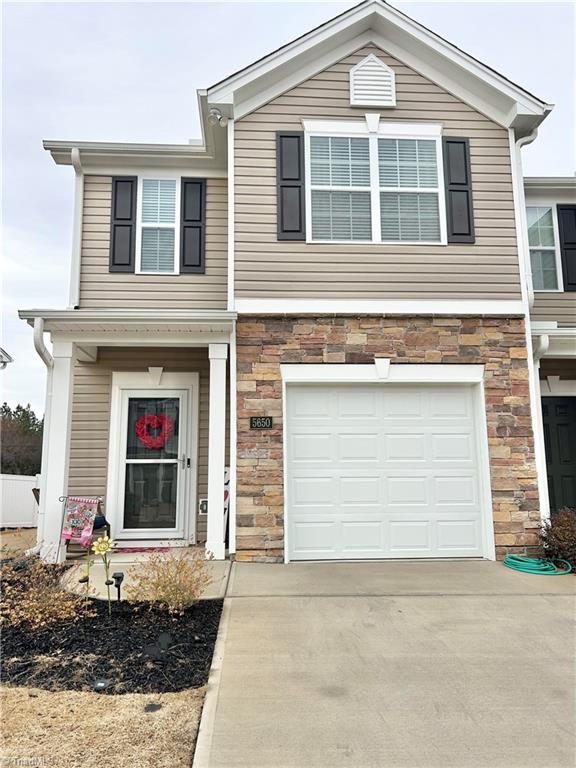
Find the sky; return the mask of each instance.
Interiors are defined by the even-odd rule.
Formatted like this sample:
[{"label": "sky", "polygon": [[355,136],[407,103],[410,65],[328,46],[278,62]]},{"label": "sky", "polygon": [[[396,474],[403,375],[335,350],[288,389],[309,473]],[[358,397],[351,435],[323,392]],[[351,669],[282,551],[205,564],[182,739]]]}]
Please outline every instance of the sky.
[{"label": "sky", "polygon": [[[45,368],[33,349],[32,331],[16,314],[18,308],[63,308],[67,307],[73,211],[73,170],[55,164],[42,147],[42,139],[180,143],[200,136],[195,89],[205,88],[357,3],[353,2],[98,2],[3,2],[2,214],[3,218],[2,301],[2,346],[15,360],[0,374],[1,398],[13,405],[30,403],[39,415],[44,409]],[[575,4],[571,2],[391,2],[394,6],[546,101],[557,105],[540,130],[538,140],[523,151],[525,175],[570,175],[574,173]]]}]

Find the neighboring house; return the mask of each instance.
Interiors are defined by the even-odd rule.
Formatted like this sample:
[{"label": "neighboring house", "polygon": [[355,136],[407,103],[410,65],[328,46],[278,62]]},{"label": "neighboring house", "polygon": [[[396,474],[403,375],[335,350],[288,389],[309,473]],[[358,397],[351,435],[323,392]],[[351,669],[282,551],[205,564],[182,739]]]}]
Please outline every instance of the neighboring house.
[{"label": "neighboring house", "polygon": [[528,241],[532,270],[533,303],[530,311],[535,365],[539,374],[536,378],[542,400],[542,409],[536,408],[537,415],[543,420],[542,427],[544,440],[537,443],[540,451],[540,473],[547,478],[548,497],[544,493],[540,499],[543,515],[566,506],[576,507],[576,233],[576,178],[531,177],[523,179],[527,209]]},{"label": "neighboring house", "polygon": [[[62,494],[102,495],[115,539],[134,544],[204,542],[218,560],[227,554],[246,560],[484,557],[531,551],[542,515],[548,514],[546,463],[539,396],[550,397],[546,428],[567,453],[562,408],[573,413],[576,347],[574,315],[573,187],[567,182],[527,180],[527,195],[536,199],[538,212],[529,211],[531,247],[528,240],[520,154],[552,107],[380,0],[368,0],[198,94],[204,140],[182,146],[46,141],[55,163],[74,166],[76,181],[74,240],[69,308],[20,312],[34,328],[36,348],[49,367],[39,538],[47,554],[59,540]],[[530,327],[532,257],[536,278],[546,288],[561,287],[559,268],[554,283],[545,250],[551,247],[546,206],[557,201],[566,215],[564,236],[554,229],[554,246],[565,261],[564,293],[535,293],[534,318],[547,326]],[[571,476],[562,474],[566,457],[551,453],[548,461],[564,502],[576,504]],[[227,545],[223,511],[225,468],[230,467],[230,512]],[[52,354],[43,345],[44,332],[51,333]],[[540,360],[541,386],[532,355]]]},{"label": "neighboring house", "polygon": [[0,370],[5,369],[9,363],[13,362],[13,359],[4,349],[0,348]]}]

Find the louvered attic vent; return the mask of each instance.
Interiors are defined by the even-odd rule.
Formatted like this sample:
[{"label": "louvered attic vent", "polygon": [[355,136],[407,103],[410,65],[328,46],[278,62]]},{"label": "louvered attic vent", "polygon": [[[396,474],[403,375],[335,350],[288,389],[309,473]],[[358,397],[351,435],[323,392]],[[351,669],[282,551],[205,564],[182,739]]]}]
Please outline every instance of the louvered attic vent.
[{"label": "louvered attic vent", "polygon": [[365,58],[350,70],[350,102],[352,106],[367,106],[390,107],[396,106],[395,82],[395,72],[372,53]]}]

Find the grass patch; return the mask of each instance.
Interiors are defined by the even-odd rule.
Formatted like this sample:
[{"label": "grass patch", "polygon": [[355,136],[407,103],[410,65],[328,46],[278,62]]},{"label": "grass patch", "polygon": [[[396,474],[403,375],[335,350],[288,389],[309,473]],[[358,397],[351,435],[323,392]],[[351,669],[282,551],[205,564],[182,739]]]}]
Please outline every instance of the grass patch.
[{"label": "grass patch", "polygon": [[190,768],[192,761],[205,687],[175,693],[107,695],[89,692],[73,691],[50,692],[42,689],[2,686],[0,693],[2,708],[2,765],[26,765],[50,768],[100,768],[105,765],[121,768]]}]

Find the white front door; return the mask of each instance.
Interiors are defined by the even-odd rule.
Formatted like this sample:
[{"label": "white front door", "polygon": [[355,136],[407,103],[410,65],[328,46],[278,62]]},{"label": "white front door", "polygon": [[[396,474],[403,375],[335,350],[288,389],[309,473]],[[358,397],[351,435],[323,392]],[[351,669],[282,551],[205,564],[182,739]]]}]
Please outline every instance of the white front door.
[{"label": "white front door", "polygon": [[196,398],[197,388],[192,385],[180,388],[165,386],[146,387],[122,386],[140,380],[143,385],[148,383],[148,374],[115,374],[115,381],[111,419],[109,476],[107,511],[112,527],[113,538],[123,540],[157,540],[174,539],[194,540],[194,526],[196,459],[196,435],[197,421],[193,416],[197,408]]},{"label": "white front door", "polygon": [[341,559],[442,557],[482,557],[486,550],[483,528],[487,512],[482,501],[480,467],[482,431],[478,428],[478,388],[468,385],[388,384],[384,385],[288,385],[287,390],[287,538],[289,559]]}]

